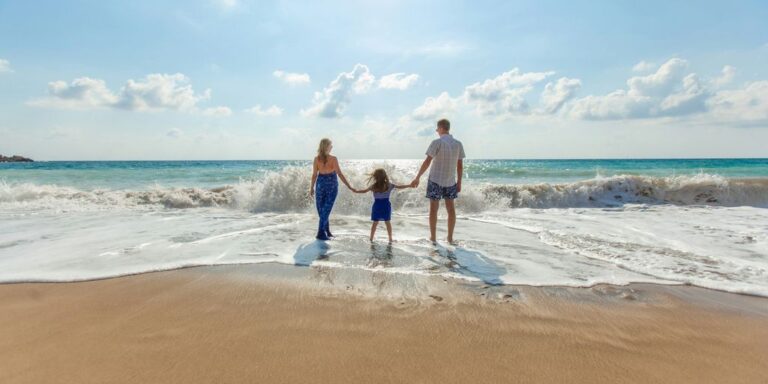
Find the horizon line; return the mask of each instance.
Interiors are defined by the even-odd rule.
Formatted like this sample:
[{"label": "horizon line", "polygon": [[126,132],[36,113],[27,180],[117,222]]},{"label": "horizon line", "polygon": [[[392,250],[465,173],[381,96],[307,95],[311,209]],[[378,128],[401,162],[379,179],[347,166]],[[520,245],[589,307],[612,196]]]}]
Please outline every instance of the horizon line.
[{"label": "horizon line", "polygon": [[[500,158],[465,158],[465,160],[478,161],[508,161],[512,160],[519,161],[563,161],[574,160],[579,161],[602,160],[768,160],[768,157],[628,157],[624,158],[618,157],[598,157],[590,158],[586,157],[582,158],[573,157],[553,158]],[[262,158],[260,159],[110,159],[106,160],[90,159],[77,159],[39,160],[31,159],[35,162],[141,162],[156,162],[163,161],[167,162],[200,161],[229,161],[233,162],[242,161],[312,161],[308,158],[298,159],[274,159]],[[347,158],[341,160],[372,161],[389,161],[412,160],[421,160],[424,158]],[[10,164],[15,162],[6,162]]]}]

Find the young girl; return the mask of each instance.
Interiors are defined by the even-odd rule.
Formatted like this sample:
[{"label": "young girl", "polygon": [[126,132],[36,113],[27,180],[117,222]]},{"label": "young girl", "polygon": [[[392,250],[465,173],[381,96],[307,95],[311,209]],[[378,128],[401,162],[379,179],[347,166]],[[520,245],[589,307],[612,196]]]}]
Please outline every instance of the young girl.
[{"label": "young girl", "polygon": [[397,185],[390,183],[389,179],[384,169],[378,168],[368,178],[369,187],[363,190],[353,190],[354,192],[359,193],[373,192],[374,200],[372,207],[371,217],[372,223],[370,235],[370,240],[373,241],[374,237],[379,221],[384,221],[387,229],[388,237],[390,244],[392,241],[392,228],[390,222],[392,209],[389,198],[393,189],[397,189],[410,188],[410,185]]}]

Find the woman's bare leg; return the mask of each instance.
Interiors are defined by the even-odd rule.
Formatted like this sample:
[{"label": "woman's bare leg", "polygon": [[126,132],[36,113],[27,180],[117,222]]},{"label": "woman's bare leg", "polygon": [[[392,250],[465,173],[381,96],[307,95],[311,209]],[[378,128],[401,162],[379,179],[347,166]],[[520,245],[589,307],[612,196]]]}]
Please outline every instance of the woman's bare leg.
[{"label": "woman's bare leg", "polygon": [[390,221],[385,221],[386,228],[387,230],[389,243],[392,243],[392,227]]}]

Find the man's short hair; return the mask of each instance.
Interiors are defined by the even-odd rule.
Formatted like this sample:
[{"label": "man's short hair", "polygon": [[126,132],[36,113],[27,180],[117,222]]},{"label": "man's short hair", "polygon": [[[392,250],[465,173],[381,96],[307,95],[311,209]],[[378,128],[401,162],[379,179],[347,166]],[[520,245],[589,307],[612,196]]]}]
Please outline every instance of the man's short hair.
[{"label": "man's short hair", "polygon": [[443,128],[447,131],[451,130],[450,129],[450,124],[449,120],[445,119],[442,119],[437,122],[437,126]]}]

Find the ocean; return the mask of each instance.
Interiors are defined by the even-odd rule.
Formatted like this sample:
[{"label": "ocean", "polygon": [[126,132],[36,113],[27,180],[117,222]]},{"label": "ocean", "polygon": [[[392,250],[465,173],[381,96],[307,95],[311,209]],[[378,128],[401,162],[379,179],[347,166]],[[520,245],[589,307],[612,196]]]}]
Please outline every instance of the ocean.
[{"label": "ocean", "polygon": [[[371,195],[353,194],[342,186],[330,222],[336,238],[328,242],[315,241],[317,217],[312,199],[308,196],[311,172],[310,161],[61,161],[0,164],[0,282],[55,282],[88,280],[201,265],[271,263],[380,271],[384,273],[434,275],[492,284],[583,286],[645,282],[664,284],[689,284],[724,291],[768,296],[768,159],[668,159],[618,160],[466,160],[463,191],[457,202],[458,220],[454,244],[428,242],[426,175],[419,188],[399,190],[392,194],[394,242],[388,245],[381,229],[377,243],[368,242]],[[384,166],[394,183],[409,183],[421,160],[343,160],[342,169],[355,186],[363,187],[367,173]],[[437,238],[445,238],[444,215],[442,211]]]}]

